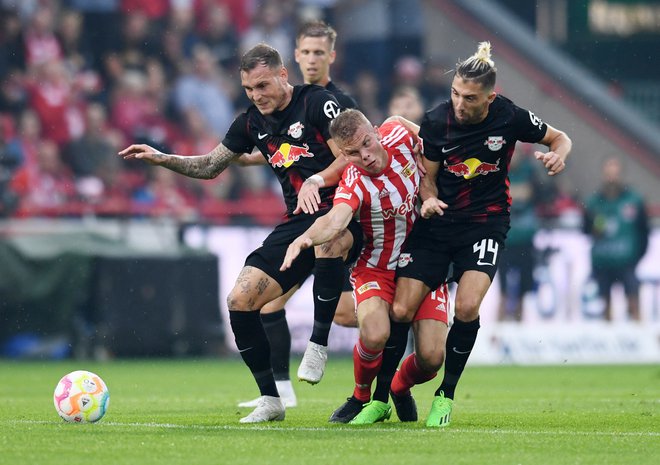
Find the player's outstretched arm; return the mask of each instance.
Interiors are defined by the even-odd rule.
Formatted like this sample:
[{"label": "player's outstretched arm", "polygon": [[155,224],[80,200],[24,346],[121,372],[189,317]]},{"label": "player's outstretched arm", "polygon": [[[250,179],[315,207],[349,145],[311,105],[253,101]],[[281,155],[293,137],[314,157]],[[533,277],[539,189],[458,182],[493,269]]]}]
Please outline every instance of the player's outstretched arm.
[{"label": "player's outstretched arm", "polygon": [[284,271],[288,269],[292,266],[293,261],[297,258],[301,251],[314,246],[322,244],[331,240],[347,227],[353,215],[353,211],[351,207],[344,203],[333,205],[333,208],[326,214],[317,219],[308,229],[290,244],[279,271]]},{"label": "player's outstretched arm", "polygon": [[564,170],[566,159],[572,148],[572,142],[567,134],[548,125],[546,134],[540,143],[549,147],[550,151],[545,153],[538,151],[535,152],[535,158],[541,162],[548,171],[548,175],[553,176]]},{"label": "player's outstretched arm", "polygon": [[239,166],[245,166],[266,165],[268,164],[267,160],[259,150],[255,148],[252,153],[244,153],[239,156],[233,160],[233,163]]},{"label": "player's outstretched arm", "polygon": [[233,152],[222,144],[220,144],[210,152],[204,155],[190,156],[183,156],[172,154],[165,154],[150,146],[145,144],[134,144],[121,151],[117,154],[125,159],[141,159],[153,165],[161,166],[176,172],[193,178],[210,179],[214,178],[224,171],[240,154]]}]

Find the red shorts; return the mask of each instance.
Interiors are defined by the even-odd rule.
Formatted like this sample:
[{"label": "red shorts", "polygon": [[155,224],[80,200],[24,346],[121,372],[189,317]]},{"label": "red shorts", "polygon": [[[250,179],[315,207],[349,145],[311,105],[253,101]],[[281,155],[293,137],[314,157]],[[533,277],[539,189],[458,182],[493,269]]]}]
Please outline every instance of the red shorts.
[{"label": "red shorts", "polygon": [[377,296],[388,302],[391,305],[393,301],[395,290],[395,271],[357,266],[353,268],[351,275],[351,282],[353,286],[356,306],[365,300],[372,297]]},{"label": "red shorts", "polygon": [[[365,300],[372,297],[377,296],[388,302],[391,305],[393,303],[395,291],[395,271],[355,266],[351,274],[351,282],[354,289],[353,293],[356,301],[356,307]],[[442,283],[436,290],[431,292],[426,296],[415,315],[413,321],[427,319],[431,319],[447,323],[448,321],[449,301],[449,291],[446,283]]]},{"label": "red shorts", "polygon": [[447,283],[442,283],[437,289],[428,293],[414,317],[413,321],[416,321],[426,319],[431,319],[443,322],[446,324],[448,323],[448,315],[450,303],[449,298],[449,292]]}]

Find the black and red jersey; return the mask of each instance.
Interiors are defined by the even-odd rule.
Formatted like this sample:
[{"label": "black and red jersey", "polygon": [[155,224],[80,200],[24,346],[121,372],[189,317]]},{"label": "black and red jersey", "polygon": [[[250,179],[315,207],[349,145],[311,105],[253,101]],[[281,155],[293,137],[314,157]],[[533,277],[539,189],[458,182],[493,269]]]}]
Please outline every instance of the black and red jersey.
[{"label": "black and red jersey", "polygon": [[426,113],[421,124],[419,135],[422,140],[424,157],[441,164],[436,180],[439,198],[449,205],[443,216],[434,216],[435,221],[448,222],[488,222],[500,219],[508,221],[511,201],[509,190],[508,171],[511,158],[517,141],[536,143],[544,138],[548,126],[530,111],[521,108],[505,97],[498,95],[490,105],[487,117],[481,123],[470,125],[460,125],[455,120],[451,101],[444,102]]},{"label": "black and red jersey", "polygon": [[[262,115],[254,105],[250,106],[245,113],[240,114],[233,122],[222,143],[230,150],[236,153],[250,153],[255,146],[260,150],[275,173],[281,185],[287,209],[287,216],[291,216],[297,205],[297,195],[303,183],[307,178],[329,166],[336,159],[326,142],[330,138],[329,129],[329,122],[339,114],[340,107],[335,97],[322,87],[314,85],[300,85],[294,87],[291,101],[285,109],[269,115]],[[321,203],[319,209],[331,208],[336,185],[320,189]]]},{"label": "black and red jersey", "polygon": [[340,105],[342,109],[357,108],[357,103],[352,97],[345,93],[331,81],[326,84],[325,89],[332,93],[335,97]]}]

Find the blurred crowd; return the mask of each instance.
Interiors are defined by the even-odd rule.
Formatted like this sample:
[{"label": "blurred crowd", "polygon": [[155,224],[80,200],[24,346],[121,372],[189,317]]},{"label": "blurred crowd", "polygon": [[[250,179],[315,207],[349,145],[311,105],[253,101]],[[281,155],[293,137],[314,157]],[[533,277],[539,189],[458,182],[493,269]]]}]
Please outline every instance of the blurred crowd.
[{"label": "blurred crowd", "polygon": [[235,116],[249,104],[241,88],[238,65],[241,53],[262,40],[278,48],[287,64],[293,84],[303,82],[294,59],[295,35],[299,23],[311,19],[325,19],[339,31],[338,57],[332,70],[332,79],[348,92],[373,121],[381,121],[389,112],[390,99],[401,94],[402,85],[423,106],[448,97],[447,61],[421,60],[423,44],[423,14],[419,0],[337,0],[0,0],[0,217],[69,216],[165,216],[188,221],[273,223],[283,210],[279,186],[263,167],[231,168],[214,180],[193,180],[141,164],[124,162],[115,153],[130,143],[147,143],[165,152],[190,155],[207,153],[219,143]]}]

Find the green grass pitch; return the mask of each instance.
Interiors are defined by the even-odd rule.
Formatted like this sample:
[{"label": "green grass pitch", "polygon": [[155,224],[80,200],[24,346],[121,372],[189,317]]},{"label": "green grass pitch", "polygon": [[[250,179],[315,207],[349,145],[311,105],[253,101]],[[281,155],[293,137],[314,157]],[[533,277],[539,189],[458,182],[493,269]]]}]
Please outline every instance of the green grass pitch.
[{"label": "green grass pitch", "polygon": [[[437,381],[413,388],[421,418],[416,424],[402,423],[395,419],[372,426],[354,427],[327,423],[329,415],[352,391],[352,360],[331,355],[326,376],[318,386],[295,382],[300,406],[287,411],[286,421],[255,425],[239,425],[238,419],[250,410],[236,408],[236,402],[256,397],[257,389],[246,367],[238,360],[153,360],[100,362],[22,362],[0,361],[0,464],[92,464],[96,465],[147,464],[316,464],[323,465],[412,464],[456,465],[465,464],[598,464],[660,464],[660,366],[614,366],[490,367],[468,366],[459,386],[451,425],[445,430],[426,429],[424,422]],[[53,389],[61,376],[78,368],[94,371],[106,381],[112,397],[106,417],[96,424],[67,424],[58,418],[52,403]]]}]

